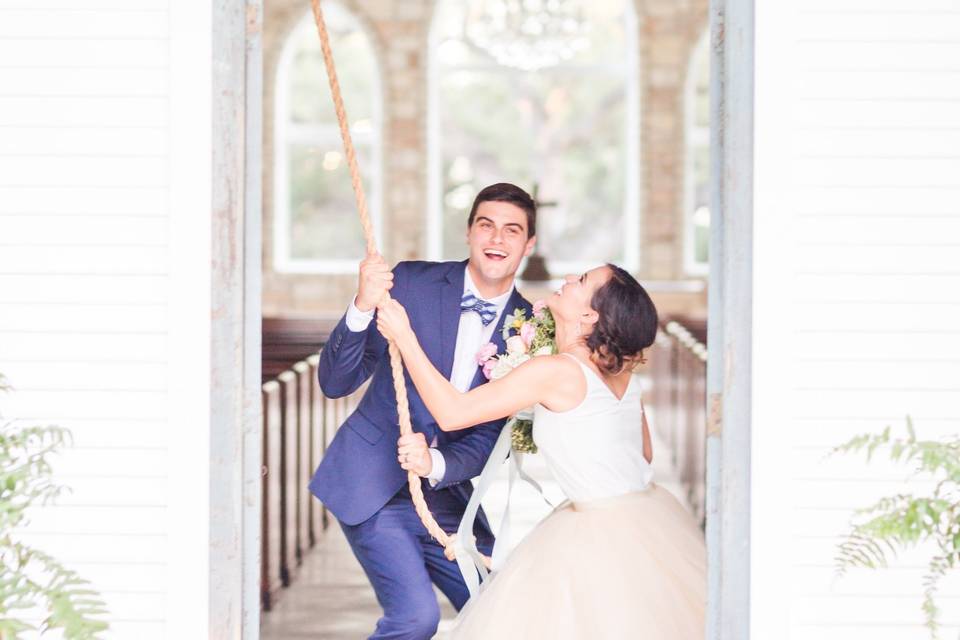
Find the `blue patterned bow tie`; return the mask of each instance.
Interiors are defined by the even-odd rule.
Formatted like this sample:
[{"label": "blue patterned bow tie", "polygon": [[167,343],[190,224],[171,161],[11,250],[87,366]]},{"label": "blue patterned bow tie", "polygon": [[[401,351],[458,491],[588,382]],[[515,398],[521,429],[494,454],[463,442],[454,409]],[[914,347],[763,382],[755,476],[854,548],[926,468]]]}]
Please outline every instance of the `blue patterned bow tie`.
[{"label": "blue patterned bow tie", "polygon": [[474,311],[480,316],[483,325],[487,326],[496,318],[497,312],[496,305],[487,301],[478,298],[468,291],[463,296],[461,302],[461,312]]}]

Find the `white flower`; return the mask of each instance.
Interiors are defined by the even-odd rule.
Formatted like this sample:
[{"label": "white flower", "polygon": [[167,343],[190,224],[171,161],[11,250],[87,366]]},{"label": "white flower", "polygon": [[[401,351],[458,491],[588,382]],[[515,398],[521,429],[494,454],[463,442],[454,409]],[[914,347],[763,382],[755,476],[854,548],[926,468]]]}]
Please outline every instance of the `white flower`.
[{"label": "white flower", "polygon": [[501,378],[508,374],[514,368],[504,359],[500,359],[490,372],[490,377],[493,381]]},{"label": "white flower", "polygon": [[525,353],[527,349],[527,346],[523,339],[519,336],[513,336],[506,340],[506,346],[508,354]]},{"label": "white flower", "polygon": [[514,368],[518,367],[522,364],[529,360],[531,357],[530,355],[524,352],[518,352],[514,353],[508,354],[506,360]]},{"label": "white flower", "polygon": [[530,359],[531,356],[525,353],[509,353],[498,358],[497,363],[493,368],[491,372],[491,379],[495,380],[501,378],[509,373],[514,369]]},{"label": "white flower", "polygon": [[536,356],[552,355],[553,349],[551,345],[546,345],[537,350],[533,355]]}]

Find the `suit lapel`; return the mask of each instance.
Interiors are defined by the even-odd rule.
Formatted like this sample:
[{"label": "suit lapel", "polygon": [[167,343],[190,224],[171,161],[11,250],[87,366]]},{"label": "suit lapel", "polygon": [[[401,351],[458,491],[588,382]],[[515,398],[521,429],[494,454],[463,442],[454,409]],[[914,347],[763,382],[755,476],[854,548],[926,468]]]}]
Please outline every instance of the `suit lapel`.
[{"label": "suit lapel", "polygon": [[442,285],[440,296],[440,313],[441,323],[440,340],[441,350],[438,368],[444,377],[449,379],[452,373],[460,315],[460,303],[463,293],[466,262],[452,264],[446,275],[445,281]]}]

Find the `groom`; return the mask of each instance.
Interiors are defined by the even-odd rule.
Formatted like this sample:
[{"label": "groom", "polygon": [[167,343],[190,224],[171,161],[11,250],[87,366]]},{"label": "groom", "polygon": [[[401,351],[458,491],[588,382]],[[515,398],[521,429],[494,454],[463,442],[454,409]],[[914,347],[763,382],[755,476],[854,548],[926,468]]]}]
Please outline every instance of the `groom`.
[{"label": "groom", "polygon": [[[387,291],[406,308],[412,327],[433,364],[460,390],[465,391],[486,381],[474,356],[482,345],[492,340],[503,353],[502,319],[519,307],[531,311],[529,303],[514,289],[514,278],[522,257],[530,255],[535,243],[536,204],[525,191],[509,183],[488,186],[476,196],[467,223],[468,260],[464,262],[400,262],[392,272],[380,256],[369,256],[361,263],[358,293],[321,352],[319,383],[328,398],[350,395],[372,375],[372,380],[358,407],[338,431],[309,485],[311,490],[337,518],[354,553],[369,578],[384,611],[370,639],[428,640],[435,634],[441,613],[431,585],[435,584],[459,611],[469,596],[457,564],[444,558],[443,548],[430,537],[415,513],[407,484],[407,469],[420,475],[426,501],[442,530],[455,532],[473,490],[469,479],[480,474],[504,423],[503,419],[448,433],[441,431],[410,381],[405,375],[413,433],[398,440],[398,415],[386,341],[372,322],[376,305]],[[480,551],[490,555],[494,537],[481,510],[474,529]]]}]

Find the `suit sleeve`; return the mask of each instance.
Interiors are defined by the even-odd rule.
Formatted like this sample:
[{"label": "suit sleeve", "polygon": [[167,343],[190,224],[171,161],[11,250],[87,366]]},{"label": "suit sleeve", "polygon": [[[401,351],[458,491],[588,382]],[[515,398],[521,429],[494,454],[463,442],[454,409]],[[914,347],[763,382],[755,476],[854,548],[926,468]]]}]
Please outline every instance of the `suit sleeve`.
[{"label": "suit sleeve", "polygon": [[461,437],[455,441],[436,447],[443,456],[446,466],[444,477],[436,484],[435,489],[442,489],[463,482],[468,481],[472,478],[479,476],[496,442],[505,423],[505,419],[500,419],[472,427]]},{"label": "suit sleeve", "polygon": [[[345,314],[330,335],[327,343],[321,352],[318,374],[320,388],[327,397],[334,398],[344,397],[354,392],[372,375],[381,359],[385,356],[387,349],[387,342],[377,329],[376,322],[370,322],[364,330],[353,332],[347,325],[347,314]],[[399,291],[404,270],[400,262],[394,269],[394,292]]]}]

